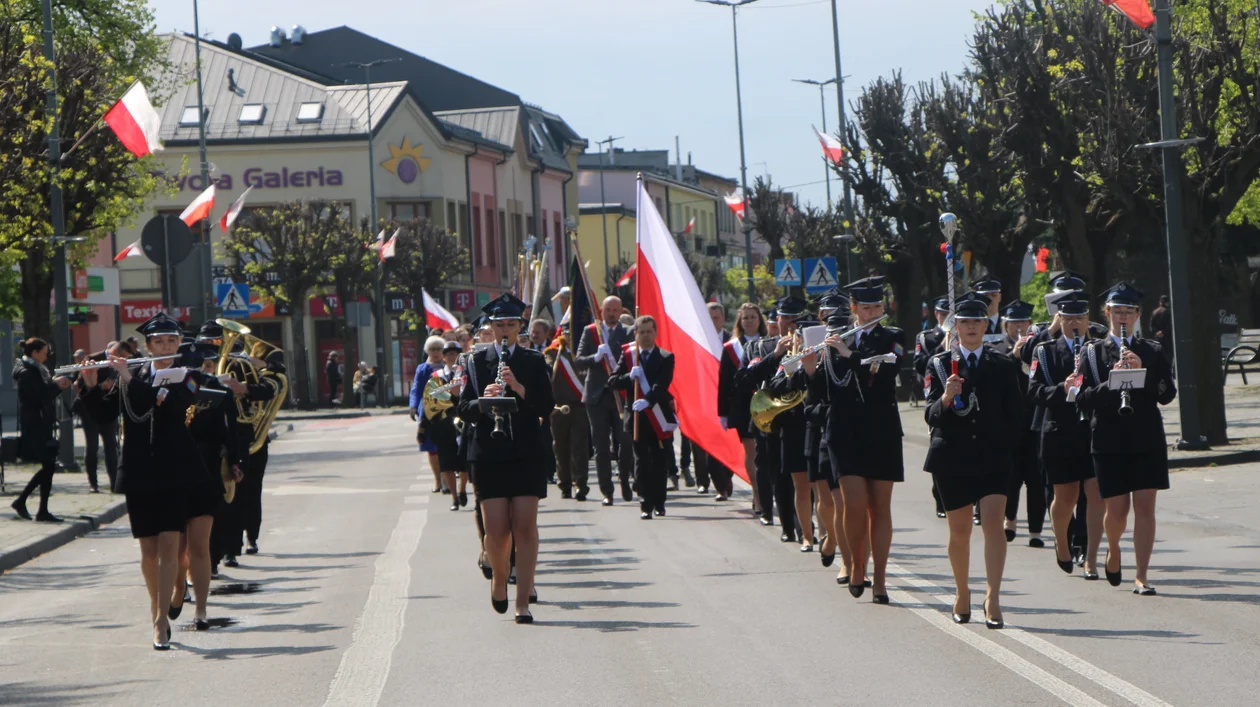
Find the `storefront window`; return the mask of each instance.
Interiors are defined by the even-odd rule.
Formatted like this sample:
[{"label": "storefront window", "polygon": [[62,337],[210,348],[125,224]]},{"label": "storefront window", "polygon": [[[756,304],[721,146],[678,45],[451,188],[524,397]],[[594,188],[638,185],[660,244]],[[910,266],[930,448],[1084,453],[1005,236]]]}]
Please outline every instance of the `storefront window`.
[{"label": "storefront window", "polygon": [[405,222],[421,218],[429,219],[429,204],[426,202],[391,202],[388,204],[390,212],[390,218],[395,221]]}]

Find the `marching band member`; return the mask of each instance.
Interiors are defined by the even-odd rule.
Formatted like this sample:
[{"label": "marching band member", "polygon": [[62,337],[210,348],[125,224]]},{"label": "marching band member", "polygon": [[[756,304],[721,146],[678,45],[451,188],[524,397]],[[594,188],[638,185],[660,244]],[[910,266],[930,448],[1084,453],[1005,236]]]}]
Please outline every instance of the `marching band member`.
[{"label": "marching band member", "polygon": [[1054,490],[1049,512],[1055,539],[1056,561],[1064,573],[1072,573],[1076,555],[1072,548],[1071,518],[1082,494],[1087,499],[1084,515],[1087,535],[1080,554],[1084,555],[1084,577],[1088,580],[1098,580],[1096,561],[1103,530],[1103,505],[1090,456],[1088,420],[1077,409],[1077,397],[1081,383],[1078,375],[1086,362],[1089,303],[1082,293],[1074,292],[1058,302],[1059,309],[1055,316],[1062,335],[1033,346],[1026,400],[1040,408],[1040,451],[1045,481]]},{"label": "marching band member", "polygon": [[[1155,340],[1128,336],[1138,325],[1142,293],[1124,281],[1104,293],[1111,336],[1089,347],[1077,405],[1092,415],[1091,452],[1099,492],[1106,505],[1105,524],[1108,546],[1105,570],[1108,582],[1116,587],[1122,582],[1120,540],[1125,531],[1131,507],[1134,513],[1135,586],[1132,593],[1148,597],[1156,593],[1147,576],[1156,527],[1155,506],[1157,491],[1170,488],[1164,423],[1157,405],[1167,405],[1177,396],[1170,365]],[[1145,369],[1141,385],[1117,391],[1107,385],[1113,371],[1124,369]]]},{"label": "marching band member", "polygon": [[588,326],[582,331],[577,353],[573,363],[577,370],[585,374],[583,400],[590,420],[591,434],[595,448],[597,473],[604,506],[613,506],[614,487],[611,472],[614,434],[620,441],[617,457],[622,497],[627,503],[633,499],[630,481],[633,465],[633,445],[623,431],[614,392],[607,391],[607,378],[617,366],[618,352],[635,338],[631,329],[619,322],[623,311],[621,299],[610,295],[601,304],[601,319]]},{"label": "marching band member", "polygon": [[[986,597],[983,604],[986,627],[993,629],[1004,627],[999,596],[1007,549],[1000,518],[1005,502],[1013,444],[1022,436],[1021,395],[1016,361],[983,345],[990,302],[982,294],[970,293],[955,301],[955,328],[958,350],[941,352],[931,359],[925,377],[926,401],[925,419],[933,431],[923,470],[932,473],[947,513],[949,529],[948,553],[957,590],[952,617],[957,624],[970,621],[969,559],[972,528],[969,510],[978,502],[982,509],[986,578]],[[955,356],[960,357],[961,367],[954,372]]]},{"label": "marching band member", "polygon": [[[780,466],[784,476],[790,477],[794,494],[793,509],[798,529],[796,537],[801,543],[800,552],[812,552],[816,541],[814,530],[813,515],[811,467],[817,468],[816,454],[809,449],[812,443],[809,432],[810,406],[804,401],[798,405],[777,415],[773,421],[780,438]],[[796,362],[790,371],[782,365],[770,379],[767,388],[774,397],[781,397],[796,392],[805,392],[808,398],[808,378],[796,375],[802,370],[802,364]],[[800,349],[803,329],[820,325],[806,314],[792,323],[794,330],[791,335],[794,348]]]},{"label": "marching band member", "polygon": [[590,423],[586,408],[582,402],[584,383],[574,364],[574,358],[569,346],[569,336],[561,333],[544,352],[551,357],[552,389],[556,407],[550,419],[556,459],[561,497],[565,499],[574,498],[578,501],[585,501],[589,495]]},{"label": "marching band member", "polygon": [[[555,407],[550,380],[542,354],[517,345],[525,304],[507,292],[482,308],[492,322],[493,334],[501,343],[475,353],[467,370],[468,382],[462,389],[459,406],[460,418],[477,424],[469,442],[469,461],[473,464],[474,481],[485,524],[485,547],[492,569],[492,605],[497,613],[506,613],[508,607],[507,588],[513,542],[516,549],[516,623],[533,623],[529,607],[533,590],[539,543],[537,521],[538,501],[546,496],[546,457],[554,452],[544,445],[540,427]],[[481,406],[481,398],[510,398],[516,407],[514,413]]]},{"label": "marching band member", "polygon": [[608,378],[608,386],[615,390],[630,391],[624,424],[633,439],[636,477],[641,498],[641,519],[650,520],[653,515],[665,516],[665,508],[669,450],[674,442],[672,432],[677,426],[669,387],[673,381],[675,361],[672,353],[656,345],[657,326],[652,316],[640,316],[635,321],[635,342],[624,347],[616,372]]},{"label": "marching band member", "polygon": [[[755,389],[745,371],[748,362],[747,351],[750,345],[766,336],[767,326],[759,307],[752,303],[743,303],[738,310],[732,337],[723,344],[722,355],[719,365],[718,414],[722,427],[736,431],[744,448],[745,470],[752,487],[754,512],[760,516],[761,509],[756,461],[757,457],[756,431],[751,424],[750,401]],[[720,492],[718,500],[724,500]]]},{"label": "marching band member", "polygon": [[[914,357],[914,367],[920,383],[924,381],[927,363],[930,358],[939,352],[945,341],[946,333],[942,328],[950,312],[949,297],[940,297],[934,301],[934,314],[937,324],[935,328],[922,331],[916,337],[916,343]],[[936,514],[938,518],[945,518],[946,516],[938,491],[933,483],[932,492],[936,508]]]},{"label": "marching band member", "polygon": [[[1031,547],[1045,547],[1041,537],[1046,509],[1045,491],[1038,450],[1040,430],[1033,428],[1034,404],[1022,405],[1022,418],[1012,457],[1012,471],[1007,489],[1005,536],[1009,543],[1016,537],[1016,521],[1021,487],[1026,487],[1026,513]],[[1009,353],[1018,342],[1026,337],[1031,321],[1033,305],[1017,299],[1003,308],[1003,327],[1005,338],[1001,345],[1002,353]],[[1016,362],[1021,394],[1029,388],[1029,378],[1022,363]]]},{"label": "marching band member", "polygon": [[875,275],[847,285],[856,327],[871,326],[855,334],[852,346],[836,334],[826,340],[839,356],[833,356],[828,374],[831,402],[828,451],[842,491],[844,528],[851,555],[848,588],[854,598],[863,596],[867,559],[874,557],[873,592],[875,603],[887,603],[886,568],[892,539],[891,500],[894,483],[904,481],[901,421],[896,396],[896,382],[904,356],[904,334],[900,329],[874,324],[883,314],[884,277]]},{"label": "marching band member", "polygon": [[[757,433],[759,463],[757,480],[760,492],[761,523],[772,526],[774,509],[777,505],[782,531],[780,539],[784,543],[799,541],[796,522],[795,499],[791,473],[806,472],[804,453],[804,421],[802,412],[794,409],[778,416],[770,433]],[[767,387],[772,379],[780,370],[780,361],[788,354],[795,340],[796,320],[805,315],[808,303],[799,297],[788,296],[779,300],[776,306],[778,336],[771,336],[752,343],[747,347],[746,356],[749,363],[745,372],[746,378],[754,388]],[[785,416],[791,416],[791,425],[780,421]],[[807,519],[802,519],[802,530]]]},{"label": "marching band member", "polygon": [[[110,365],[118,373],[124,420],[124,440],[118,475],[118,488],[125,496],[133,536],[139,540],[142,555],[141,568],[149,596],[154,632],[153,649],[169,651],[171,632],[168,613],[179,566],[177,555],[182,531],[186,523],[189,491],[193,481],[206,473],[196,444],[186,422],[188,408],[195,404],[201,374],[185,370],[173,375],[161,373],[171,367],[171,359],[145,363],[133,372],[124,358],[111,356]],[[160,312],[137,328],[145,336],[148,350],[155,356],[175,355],[182,341],[179,323]]]},{"label": "marching band member", "polygon": [[[419,434],[423,435],[426,444],[432,444],[436,449],[435,454],[442,482],[451,491],[451,503],[449,510],[456,511],[467,505],[467,477],[462,459],[459,454],[459,434],[454,423],[455,415],[450,409],[436,412],[432,418],[422,412],[419,422]],[[443,386],[454,384],[454,388],[448,389],[447,393],[452,400],[458,400],[461,386],[462,373],[456,369],[461,350],[457,342],[452,341],[442,344],[442,365],[431,373],[430,380],[436,380]],[[420,402],[423,408],[423,398]]]},{"label": "marching band member", "polygon": [[986,333],[987,341],[993,341],[1000,340],[1002,332],[1000,313],[1002,299],[1001,284],[998,280],[986,277],[971,281],[971,291],[984,296],[988,301]]}]

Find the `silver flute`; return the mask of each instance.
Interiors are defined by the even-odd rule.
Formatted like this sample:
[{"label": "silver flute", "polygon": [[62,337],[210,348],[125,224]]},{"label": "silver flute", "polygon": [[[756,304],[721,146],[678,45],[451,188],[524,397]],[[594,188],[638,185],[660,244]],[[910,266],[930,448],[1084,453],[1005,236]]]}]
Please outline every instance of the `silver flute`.
[{"label": "silver flute", "polygon": [[[825,341],[818,344],[814,345],[802,350],[796,354],[785,358],[780,362],[783,367],[803,360],[823,350],[829,345]],[[877,319],[860,326],[853,326],[835,334],[829,332],[829,336],[838,336],[842,339],[846,339],[857,333],[868,329],[888,319],[889,315],[886,314]]]},{"label": "silver flute", "polygon": [[[53,376],[59,376],[71,374],[88,370],[92,370],[106,368],[111,366],[110,361],[97,361],[93,362],[59,367],[53,371]],[[174,354],[172,355],[136,358],[127,359],[127,363],[128,367],[139,365],[149,362],[155,361],[168,360],[179,358],[182,354]]]}]

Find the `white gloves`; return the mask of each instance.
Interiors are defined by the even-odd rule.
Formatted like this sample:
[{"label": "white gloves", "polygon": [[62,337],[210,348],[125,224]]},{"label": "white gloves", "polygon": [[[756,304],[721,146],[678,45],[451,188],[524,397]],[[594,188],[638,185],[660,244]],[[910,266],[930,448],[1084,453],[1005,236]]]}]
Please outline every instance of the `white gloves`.
[{"label": "white gloves", "polygon": [[604,358],[612,365],[616,365],[616,361],[611,351],[610,347],[606,344],[600,344],[597,350],[597,355]]},{"label": "white gloves", "polygon": [[634,366],[629,374],[639,382],[643,390],[647,390],[650,386],[645,374],[640,366]]},{"label": "white gloves", "polygon": [[649,408],[649,402],[645,399],[641,398],[634,401],[632,407],[633,411],[637,412],[641,412]]},{"label": "white gloves", "polygon": [[727,417],[720,417],[719,419],[721,426],[723,430],[728,430],[730,429]]}]

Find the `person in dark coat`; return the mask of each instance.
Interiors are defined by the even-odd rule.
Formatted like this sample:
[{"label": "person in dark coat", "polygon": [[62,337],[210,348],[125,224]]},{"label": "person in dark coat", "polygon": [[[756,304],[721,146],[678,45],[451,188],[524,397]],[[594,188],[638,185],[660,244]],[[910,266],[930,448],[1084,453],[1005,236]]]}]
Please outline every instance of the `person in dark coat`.
[{"label": "person in dark coat", "polygon": [[[957,351],[946,350],[932,358],[925,374],[926,422],[931,428],[931,440],[923,469],[932,474],[947,514],[949,530],[948,552],[957,592],[952,611],[955,623],[967,623],[970,618],[969,563],[973,505],[980,504],[985,551],[986,595],[983,605],[987,628],[1002,628],[1003,622],[999,597],[1006,554],[1002,521],[1013,448],[1026,430],[1021,429],[1021,391],[1018,378],[1018,366],[1012,358],[984,345],[989,305],[986,296],[972,292],[955,302],[955,331]],[[955,355],[960,368],[954,373]]]},{"label": "person in dark coat", "polygon": [[[699,444],[691,443],[694,458],[697,493],[707,494],[712,483],[718,501],[726,500],[733,491],[733,480],[734,472],[706,452]],[[709,315],[723,348],[732,337],[731,332],[725,329],[726,311],[724,306],[716,302],[709,302],[708,307]]]},{"label": "person in dark coat", "polygon": [[656,345],[657,324],[652,316],[641,316],[635,322],[635,343],[624,346],[615,373],[609,377],[608,384],[613,390],[626,391],[627,405],[623,423],[633,442],[636,474],[641,498],[641,519],[650,520],[654,515],[664,517],[669,459],[669,450],[673,443],[673,431],[677,426],[670,386],[673,380],[675,363],[673,354]]},{"label": "person in dark coat", "polygon": [[[1132,593],[1149,597],[1157,592],[1146,580],[1154,542],[1156,492],[1170,488],[1164,421],[1158,407],[1172,402],[1177,392],[1170,366],[1158,341],[1131,336],[1139,322],[1142,292],[1122,281],[1104,294],[1111,335],[1087,349],[1087,361],[1076,404],[1091,415],[1091,454],[1100,494],[1106,506],[1104,522],[1108,545],[1105,572],[1111,586],[1122,583],[1120,545],[1131,508],[1134,514],[1135,586]],[[1130,389],[1117,390],[1108,385],[1111,374],[1120,369],[1145,370],[1141,382]]]},{"label": "person in dark coat", "polygon": [[342,381],[342,372],[340,362],[340,356],[338,352],[332,351],[328,356],[325,368],[325,372],[330,388],[330,396],[329,403],[332,408],[340,405],[340,399],[338,395],[338,391]]},{"label": "person in dark coat", "polygon": [[[1044,547],[1044,542],[1041,538],[1046,509],[1046,497],[1038,452],[1040,431],[1033,429],[1033,414],[1036,407],[1026,403],[1022,408],[1022,417],[1019,425],[1020,433],[1016,438],[1012,458],[1012,470],[1007,490],[1005,534],[1008,542],[1013,541],[1017,533],[1016,517],[1022,488],[1026,488],[1026,518],[1031,547]],[[1003,327],[1005,338],[999,350],[1009,355],[1015,344],[1026,336],[1030,323],[1034,305],[1017,299],[1003,308]],[[1021,394],[1029,388],[1028,375],[1022,362],[1016,361]]]},{"label": "person in dark coat", "polygon": [[[934,314],[936,325],[932,328],[926,329],[917,335],[913,363],[919,383],[923,383],[927,365],[930,358],[940,352],[945,340],[946,332],[942,328],[950,312],[950,304],[947,295],[936,299],[934,303]],[[942,518],[946,517],[938,491],[933,483],[932,492],[936,508],[937,517]]]},{"label": "person in dark coat", "polygon": [[[99,452],[103,446],[105,466],[110,490],[114,489],[117,467],[119,418],[119,402],[116,389],[116,376],[110,368],[81,370],[75,380],[74,385],[76,400],[73,409],[80,418],[85,437],[86,447],[84,463],[92,493],[99,493],[97,468]],[[111,342],[103,353],[96,356],[102,360],[113,352],[118,355],[117,342]]]},{"label": "person in dark coat", "polygon": [[55,436],[56,426],[56,401],[61,392],[71,385],[71,379],[64,376],[53,377],[45,366],[50,350],[49,345],[41,339],[31,338],[22,343],[22,357],[14,363],[12,375],[18,391],[20,431],[19,457],[28,462],[37,463],[41,466],[11,506],[20,517],[30,521],[31,517],[26,507],[26,501],[37,487],[40,494],[40,506],[34,520],[45,522],[61,522],[47,509],[58,452],[58,442]]},{"label": "person in dark coat", "polygon": [[[745,469],[746,476],[753,490],[753,511],[760,517],[761,511],[758,479],[756,432],[751,423],[750,402],[755,387],[747,373],[748,358],[746,354],[748,346],[767,335],[767,323],[758,305],[751,303],[743,303],[738,310],[731,338],[723,344],[719,368],[717,412],[722,429],[735,430],[738,434],[744,449]],[[730,496],[719,493],[719,502]]]},{"label": "person in dark coat", "polygon": [[607,378],[615,368],[622,347],[633,340],[633,331],[619,321],[623,311],[621,299],[611,295],[601,303],[601,320],[587,326],[577,335],[579,344],[573,363],[578,372],[585,375],[583,397],[591,427],[590,435],[595,449],[597,475],[605,507],[613,505],[615,489],[611,470],[614,453],[618,461],[618,473],[623,500],[632,501],[631,477],[633,462],[632,444],[622,431],[615,394],[607,389]]}]

